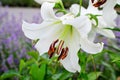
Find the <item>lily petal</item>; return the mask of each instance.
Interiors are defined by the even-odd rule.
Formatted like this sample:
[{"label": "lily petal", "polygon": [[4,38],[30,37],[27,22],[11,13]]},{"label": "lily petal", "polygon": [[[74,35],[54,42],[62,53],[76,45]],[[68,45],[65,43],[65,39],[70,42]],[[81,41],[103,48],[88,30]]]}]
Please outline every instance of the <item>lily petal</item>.
[{"label": "lily petal", "polygon": [[40,24],[35,24],[33,23],[31,24],[24,21],[23,20],[22,29],[25,35],[26,36],[31,39],[36,40],[36,39],[40,39],[47,36],[52,32],[53,32],[53,28],[49,26],[52,26],[53,23],[51,22],[43,22]]},{"label": "lily petal", "polygon": [[81,36],[86,36],[90,31],[92,26],[91,22],[87,16],[81,16],[79,17],[78,17],[74,19],[64,21],[65,24],[67,24],[71,25],[76,28],[79,32]]},{"label": "lily petal", "polygon": [[38,3],[41,4],[45,2],[56,2],[56,0],[34,0]]},{"label": "lily petal", "polygon": [[96,54],[102,51],[103,49],[103,44],[105,43],[94,43],[91,41],[90,41],[86,38],[80,38],[80,42],[82,50],[83,50],[88,53],[92,54]]},{"label": "lily petal", "polygon": [[96,37],[96,28],[92,27],[92,28],[89,34],[88,35],[88,39],[93,42],[94,42],[94,41]]},{"label": "lily petal", "polygon": [[120,0],[117,0],[117,4],[120,4]]},{"label": "lily petal", "polygon": [[[66,69],[67,67],[67,70],[73,72],[77,72],[78,71],[79,73],[81,69],[79,63],[79,59],[77,54],[80,48],[80,46],[79,39],[80,41],[79,37],[79,33],[80,32],[76,31],[76,29],[72,29],[72,33],[69,37],[68,35],[67,38],[65,41],[65,46],[68,46],[69,50],[67,57],[65,59],[61,60],[61,62]],[[70,61],[67,61],[68,60]]]},{"label": "lily petal", "polygon": [[56,20],[57,18],[55,15],[53,8],[55,5],[55,3],[50,3],[46,2],[42,4],[41,9],[41,15],[43,19],[44,20],[51,21],[52,20]]},{"label": "lily petal", "polygon": [[50,46],[52,42],[53,41],[57,39],[57,37],[50,36],[50,39],[47,38],[41,39],[36,43],[35,47],[39,53],[41,55],[48,51]]},{"label": "lily petal", "polygon": [[[107,0],[107,1],[103,9],[103,17],[108,25],[111,26],[116,26],[115,21],[116,17],[117,19],[117,14],[115,10],[114,9],[114,8],[116,4],[116,0]],[[109,15],[108,16],[108,14],[109,14]]]},{"label": "lily petal", "polygon": [[71,62],[70,61],[69,56],[67,56],[64,60],[60,60],[60,61],[64,67],[64,68],[70,72],[75,73],[76,71],[72,66]]},{"label": "lily petal", "polygon": [[114,33],[110,30],[102,28],[97,28],[96,30],[98,31],[96,32],[106,37],[115,39],[115,37]]},{"label": "lily petal", "polygon": [[53,34],[58,33],[57,31],[60,31],[63,27],[63,25],[59,23],[47,22],[45,22],[45,21],[40,24],[35,24],[33,23],[31,24],[24,21],[23,20],[22,29],[25,35],[26,36],[31,39],[33,40],[40,39],[48,37]]},{"label": "lily petal", "polygon": [[[103,18],[101,17],[97,20],[99,20],[98,23],[99,23],[97,29],[96,27],[96,32],[100,34],[109,38],[113,38],[114,40],[115,36],[114,33],[110,30],[106,29],[104,29],[108,27]],[[112,27],[111,26],[111,28],[112,28]]]},{"label": "lily petal", "polygon": [[80,9],[80,5],[76,4],[73,4],[70,8],[70,12],[72,12],[75,16],[79,13]]}]

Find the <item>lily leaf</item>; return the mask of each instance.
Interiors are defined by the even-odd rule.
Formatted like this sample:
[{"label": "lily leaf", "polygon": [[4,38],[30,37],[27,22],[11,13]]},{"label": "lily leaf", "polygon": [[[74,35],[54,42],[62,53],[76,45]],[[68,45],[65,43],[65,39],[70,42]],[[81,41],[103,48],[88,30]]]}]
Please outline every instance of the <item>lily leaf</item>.
[{"label": "lily leaf", "polygon": [[120,28],[116,27],[112,28],[104,28],[107,29],[120,32]]},{"label": "lily leaf", "polygon": [[96,80],[101,74],[101,72],[92,72],[88,74],[88,80]]},{"label": "lily leaf", "polygon": [[0,80],[5,80],[3,79],[10,78],[16,76],[20,78],[21,76],[19,72],[15,71],[11,71],[13,70],[3,73],[0,77]]},{"label": "lily leaf", "polygon": [[29,55],[35,59],[36,60],[38,60],[39,54],[37,52],[33,51],[29,52],[28,51],[28,55]]}]

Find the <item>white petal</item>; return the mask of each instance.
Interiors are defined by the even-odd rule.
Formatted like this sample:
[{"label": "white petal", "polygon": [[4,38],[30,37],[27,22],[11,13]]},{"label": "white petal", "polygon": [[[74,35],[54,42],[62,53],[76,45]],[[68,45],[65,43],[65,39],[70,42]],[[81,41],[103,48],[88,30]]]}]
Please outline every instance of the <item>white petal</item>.
[{"label": "white petal", "polygon": [[58,32],[56,31],[60,31],[64,26],[60,23],[49,22],[45,22],[45,21],[40,24],[33,24],[35,23],[32,24],[28,23],[24,21],[23,20],[22,29],[25,35],[26,36],[31,39],[36,40],[36,39],[40,39],[48,37],[53,34],[57,34]]},{"label": "white petal", "polygon": [[[109,38],[115,38],[115,36],[113,32],[110,30],[106,29],[104,29],[108,27],[109,29],[109,27],[105,22],[102,17],[99,17],[98,20],[99,20],[98,24],[99,22],[97,29],[96,27],[96,32],[101,34],[101,35],[105,36]],[[111,29],[113,27],[110,26]]]},{"label": "white petal", "polygon": [[46,2],[42,4],[41,9],[41,15],[43,19],[44,20],[48,20],[48,21],[52,20],[56,20],[57,19],[54,12],[53,8],[55,5],[55,3],[50,3]]},{"label": "white petal", "polygon": [[35,48],[39,51],[40,55],[41,55],[49,50],[49,48],[52,42],[58,39],[61,33],[64,28],[62,24],[59,24],[52,26],[56,29],[52,30],[54,31],[50,33],[49,36],[43,38],[39,40],[35,46]]},{"label": "white petal", "polygon": [[91,22],[87,16],[82,16],[78,17],[74,19],[70,20],[67,20],[63,23],[71,25],[76,28],[79,32],[81,36],[85,36],[90,32],[91,28]]},{"label": "white petal", "polygon": [[[103,9],[103,16],[106,22],[109,26],[116,26],[115,22],[116,16],[117,18],[117,14],[115,10],[114,9],[114,8],[116,4],[116,0],[107,0],[106,4]],[[109,15],[108,16],[108,14],[109,14]]]},{"label": "white petal", "polygon": [[104,36],[109,38],[113,38],[114,40],[115,36],[114,34],[111,30],[100,28],[95,29],[98,31],[96,32]]},{"label": "white petal", "polygon": [[103,49],[103,43],[94,43],[91,41],[90,41],[86,38],[80,38],[80,41],[82,50],[84,50],[86,52],[91,54],[95,54],[101,52]]},{"label": "white petal", "polygon": [[117,4],[120,4],[120,0],[117,0]]},{"label": "white petal", "polygon": [[72,67],[73,66],[70,61],[69,56],[68,55],[65,59],[61,60],[60,61],[66,70],[70,72],[75,73],[76,71],[77,70]]},{"label": "white petal", "polygon": [[76,4],[73,4],[70,8],[70,12],[72,12],[75,16],[79,13],[80,9],[80,5]]},{"label": "white petal", "polygon": [[45,2],[56,2],[56,0],[34,0],[38,3],[41,4]]},{"label": "white petal", "polygon": [[27,36],[29,38],[34,40],[42,38],[47,36],[53,32],[54,28],[50,26],[53,26],[53,22],[43,22],[40,24],[35,24],[33,23],[31,24],[24,21],[23,20],[22,29],[26,37]]},{"label": "white petal", "polygon": [[96,29],[94,28],[93,27],[88,35],[88,39],[93,42],[94,42],[94,41],[96,37]]},{"label": "white petal", "polygon": [[81,69],[79,63],[79,59],[77,55],[78,52],[80,48],[79,37],[79,32],[78,32],[74,29],[72,29],[72,34],[66,37],[65,42],[65,46],[68,46],[69,50],[68,54],[66,58],[62,60],[61,61],[64,67],[69,71],[74,72],[78,72],[76,71],[80,72]]},{"label": "white petal", "polygon": [[52,37],[52,36],[49,38],[40,39],[36,44],[35,47],[39,53],[41,55],[48,51],[50,46],[53,41],[57,39],[57,37]]}]

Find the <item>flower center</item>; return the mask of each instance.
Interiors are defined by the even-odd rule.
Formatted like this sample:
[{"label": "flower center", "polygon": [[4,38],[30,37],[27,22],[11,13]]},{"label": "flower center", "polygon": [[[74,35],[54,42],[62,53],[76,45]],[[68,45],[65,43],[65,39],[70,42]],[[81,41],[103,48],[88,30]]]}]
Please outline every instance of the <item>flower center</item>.
[{"label": "flower center", "polygon": [[94,3],[94,0],[91,0],[93,4],[93,6],[98,7],[104,4],[107,0],[98,0],[98,1]]},{"label": "flower center", "polygon": [[[50,46],[48,51],[49,58],[52,58],[54,54],[54,53],[57,53],[57,55],[60,55],[58,56],[58,60],[62,59],[63,60],[67,55],[69,50],[68,47],[65,48],[63,48],[63,45],[64,45],[64,41],[62,40],[59,41],[59,39],[56,40],[55,41],[53,41],[53,43]],[[56,47],[56,45],[58,43],[58,47]],[[58,42],[59,42],[59,43]]]}]

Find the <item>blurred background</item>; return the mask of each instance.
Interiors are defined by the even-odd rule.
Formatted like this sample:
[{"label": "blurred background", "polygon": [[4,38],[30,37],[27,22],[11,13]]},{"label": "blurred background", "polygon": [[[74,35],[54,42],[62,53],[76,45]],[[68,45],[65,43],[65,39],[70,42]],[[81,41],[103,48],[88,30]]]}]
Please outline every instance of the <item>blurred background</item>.
[{"label": "blurred background", "polygon": [[[80,52],[82,53],[79,56],[81,60],[81,61],[80,65],[85,67],[81,67],[86,71],[81,72],[81,74],[77,73],[73,74],[68,72],[55,60],[57,58],[54,58],[51,60],[48,59],[47,55],[41,56],[43,57],[38,57],[38,52],[34,49],[34,45],[32,45],[32,41],[25,37],[22,31],[21,24],[22,26],[22,20],[33,23],[38,23],[42,22],[42,19],[40,15],[40,5],[33,0],[0,0],[0,74],[1,78],[0,79],[7,80],[55,80],[95,80],[96,78],[92,62],[88,61],[87,67],[86,64],[84,64],[86,60],[88,55],[84,53]],[[116,35],[116,40],[109,40],[101,36],[99,36],[98,40],[105,42],[106,46],[102,53],[99,54],[94,56],[96,65],[96,70],[98,70],[98,80],[120,80],[120,32],[118,31],[114,31]],[[66,8],[70,7],[72,3],[79,3],[79,0],[63,0],[63,2]],[[117,27],[120,28],[120,16],[118,16],[115,21],[116,21]],[[40,74],[43,78],[36,77],[37,73],[37,68],[39,69],[40,68],[43,74],[38,73],[38,77]],[[89,0],[84,0],[83,4],[86,8]],[[119,13],[120,8],[116,8]],[[4,74],[5,72],[9,72],[9,74]],[[20,74],[23,77],[18,78]],[[34,72],[35,67],[36,68],[36,72],[34,73]],[[32,74],[33,71],[34,74]],[[52,68],[55,67],[54,69]],[[18,77],[13,77],[16,76]]]}]

